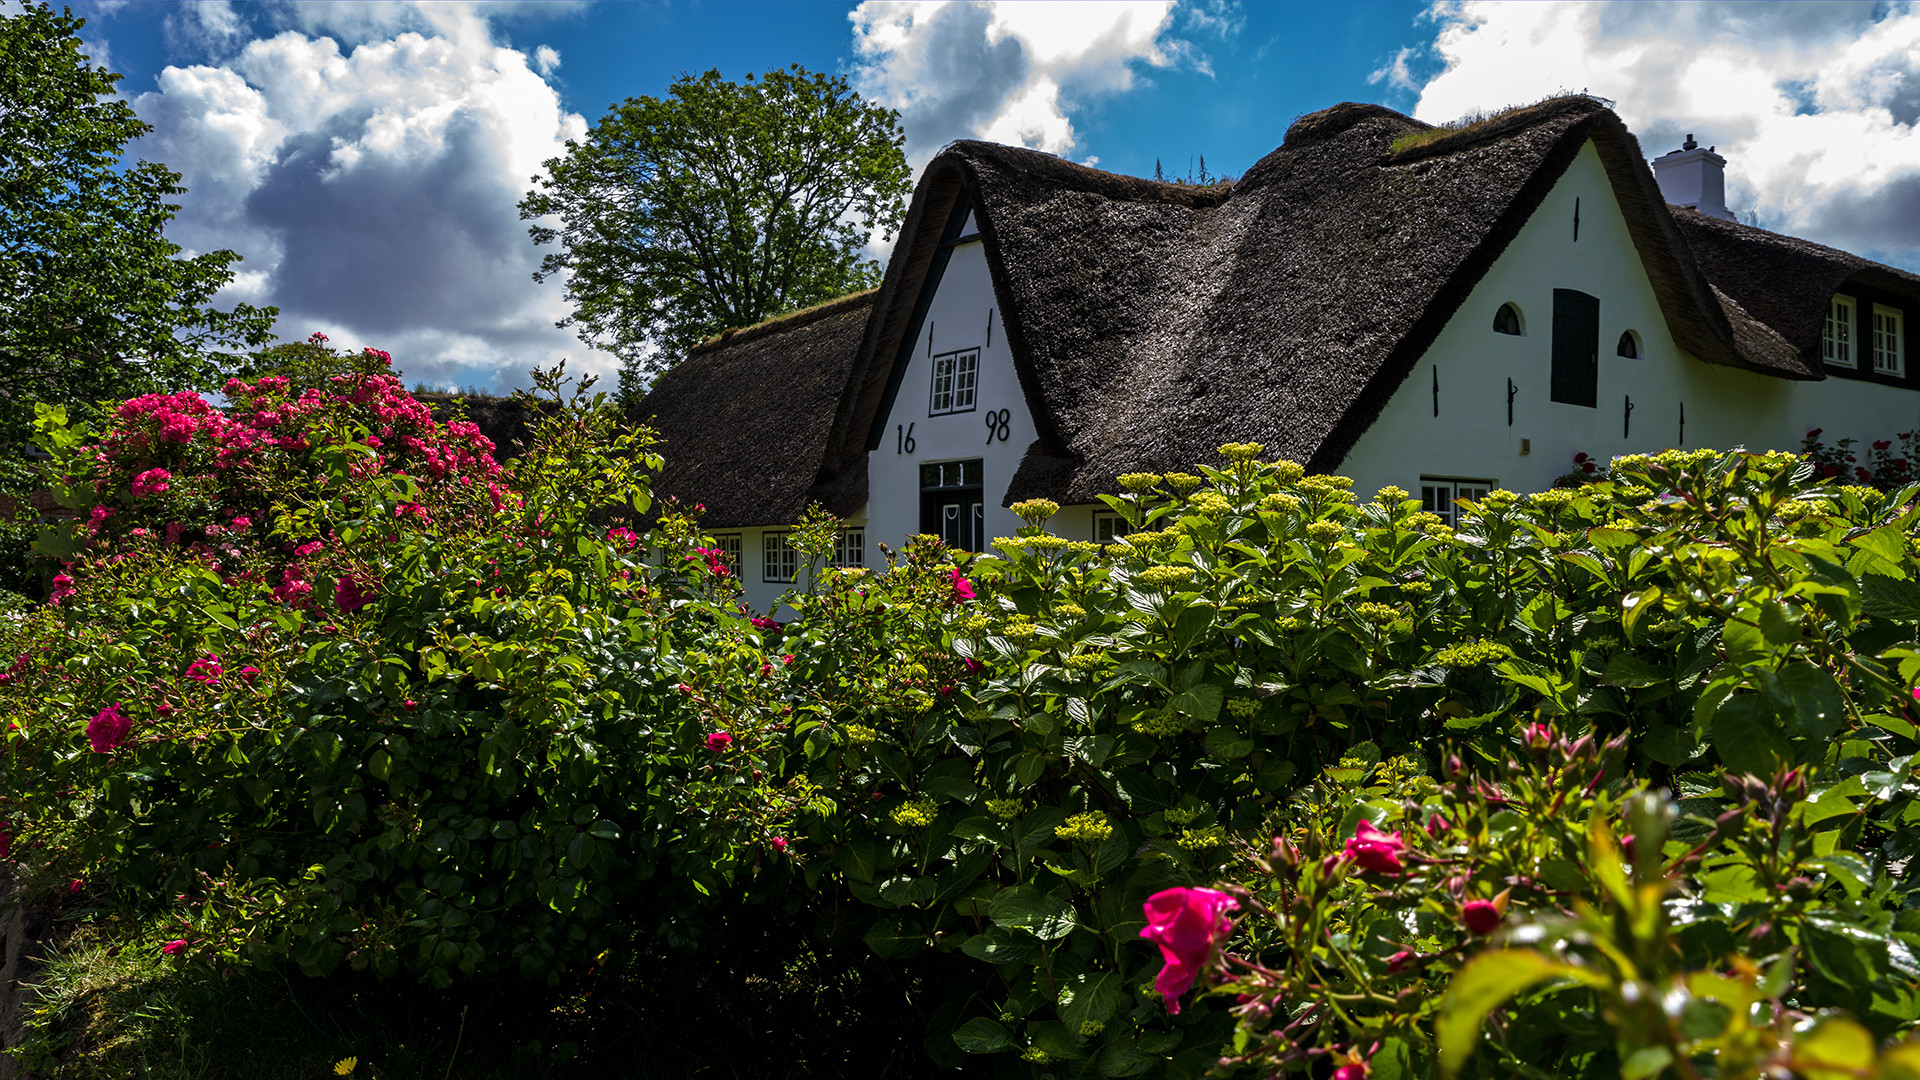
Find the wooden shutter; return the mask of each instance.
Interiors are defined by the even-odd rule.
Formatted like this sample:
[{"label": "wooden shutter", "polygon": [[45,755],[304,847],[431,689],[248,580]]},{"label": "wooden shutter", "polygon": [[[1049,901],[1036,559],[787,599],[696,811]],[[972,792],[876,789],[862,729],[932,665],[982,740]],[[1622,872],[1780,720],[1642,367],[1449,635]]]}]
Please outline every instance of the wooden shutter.
[{"label": "wooden shutter", "polygon": [[1555,289],[1554,300],[1550,398],[1555,402],[1591,407],[1597,406],[1597,366],[1599,339],[1598,298],[1575,290]]}]

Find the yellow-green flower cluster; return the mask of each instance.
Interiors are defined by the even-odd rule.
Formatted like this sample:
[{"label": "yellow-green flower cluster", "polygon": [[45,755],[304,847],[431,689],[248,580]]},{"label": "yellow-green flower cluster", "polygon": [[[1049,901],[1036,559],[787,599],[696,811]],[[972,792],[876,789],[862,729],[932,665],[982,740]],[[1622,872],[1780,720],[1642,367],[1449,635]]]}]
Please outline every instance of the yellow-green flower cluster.
[{"label": "yellow-green flower cluster", "polygon": [[1330,543],[1344,535],[1346,530],[1338,522],[1322,519],[1318,519],[1309,523],[1306,528],[1308,535],[1315,540],[1324,543]]},{"label": "yellow-green flower cluster", "polygon": [[1187,825],[1199,817],[1203,811],[1200,807],[1172,807],[1163,812],[1164,819],[1171,824],[1178,825]]},{"label": "yellow-green flower cluster", "polygon": [[1881,493],[1874,489],[1858,485],[1845,485],[1838,490],[1844,495],[1851,495],[1865,504],[1871,506],[1879,499]]},{"label": "yellow-green flower cluster", "polygon": [[1084,618],[1088,612],[1080,605],[1069,602],[1054,604],[1053,613],[1058,617],[1064,619],[1075,619]]},{"label": "yellow-green flower cluster", "polygon": [[1030,550],[1037,552],[1050,552],[1057,551],[1070,546],[1073,542],[1061,537],[1050,535],[1019,538],[1019,542]]},{"label": "yellow-green flower cluster", "polygon": [[995,817],[1001,820],[1011,820],[1019,816],[1023,810],[1023,805],[1019,799],[989,799],[986,803],[987,810]]},{"label": "yellow-green flower cluster", "polygon": [[1142,494],[1149,492],[1163,480],[1159,474],[1145,473],[1128,473],[1119,475],[1118,480],[1122,488],[1129,493]]},{"label": "yellow-green flower cluster", "polygon": [[1085,1038],[1093,1038],[1099,1036],[1104,1030],[1106,1023],[1088,1020],[1081,1023],[1079,1030],[1080,1035]]},{"label": "yellow-green flower cluster", "polygon": [[1428,535],[1443,542],[1453,540],[1456,535],[1455,529],[1439,520],[1422,525],[1422,530]]},{"label": "yellow-green flower cluster", "polygon": [[1176,842],[1181,846],[1190,850],[1202,850],[1223,845],[1227,842],[1226,830],[1221,826],[1215,825],[1197,829],[1183,829]]},{"label": "yellow-green flower cluster", "polygon": [[925,828],[933,823],[936,813],[935,805],[929,801],[908,801],[895,808],[890,816],[894,823],[907,828]]},{"label": "yellow-green flower cluster", "polygon": [[1218,448],[1218,452],[1230,462],[1252,461],[1265,451],[1263,444],[1257,443],[1228,443]]},{"label": "yellow-green flower cluster", "polygon": [[985,632],[991,625],[992,620],[989,616],[982,614],[972,614],[958,621],[956,628],[966,634],[977,634]]},{"label": "yellow-green flower cluster", "polygon": [[1275,619],[1273,624],[1276,629],[1286,632],[1292,632],[1301,629],[1304,624],[1302,620],[1295,616],[1280,616]]},{"label": "yellow-green flower cluster", "polygon": [[1353,483],[1352,478],[1325,474],[1316,474],[1309,476],[1303,476],[1299,481],[1298,486],[1302,491],[1312,495],[1323,496],[1350,490]]},{"label": "yellow-green flower cluster", "polygon": [[1500,643],[1483,639],[1453,645],[1441,650],[1435,657],[1434,663],[1449,667],[1469,667],[1501,661],[1512,655],[1510,648]]},{"label": "yellow-green flower cluster", "polygon": [[1390,623],[1401,617],[1400,611],[1391,605],[1368,601],[1364,601],[1354,605],[1355,613],[1364,620],[1377,624]]},{"label": "yellow-green flower cluster", "polygon": [[1162,478],[1168,487],[1177,495],[1183,497],[1196,490],[1204,483],[1203,477],[1182,473],[1168,473]]},{"label": "yellow-green flower cluster", "polygon": [[1518,496],[1508,489],[1496,488],[1488,493],[1479,503],[1484,506],[1496,509],[1501,509],[1514,506],[1518,501]]},{"label": "yellow-green flower cluster", "polygon": [[1777,507],[1775,511],[1777,517],[1784,521],[1796,521],[1807,517],[1826,516],[1836,513],[1836,508],[1832,503],[1824,499],[1792,500]]},{"label": "yellow-green flower cluster", "polygon": [[1105,813],[1088,812],[1068,817],[1064,824],[1056,828],[1056,836],[1061,839],[1075,842],[1096,843],[1107,839],[1114,831]]},{"label": "yellow-green flower cluster", "polygon": [[1073,655],[1066,658],[1064,662],[1068,668],[1079,671],[1087,672],[1103,670],[1111,664],[1111,660],[1106,654],[1098,652],[1088,652]]},{"label": "yellow-green flower cluster", "polygon": [[1630,484],[1620,488],[1616,493],[1617,499],[1623,502],[1632,503],[1642,502],[1653,497],[1654,493],[1651,489],[1638,485]]},{"label": "yellow-green flower cluster", "polygon": [[858,723],[847,723],[840,728],[848,744],[863,745],[872,743],[877,739],[878,733],[875,729]]},{"label": "yellow-green flower cluster", "polygon": [[1407,755],[1401,755],[1390,759],[1381,766],[1375,778],[1375,783],[1398,789],[1417,778],[1425,775],[1425,767],[1419,760]]},{"label": "yellow-green flower cluster", "polygon": [[1035,498],[1014,503],[1010,508],[1015,515],[1021,518],[1031,525],[1040,526],[1057,514],[1060,508],[1056,502],[1042,498]]},{"label": "yellow-green flower cluster", "polygon": [[1283,485],[1296,484],[1305,474],[1305,469],[1303,465],[1295,461],[1283,459],[1277,461],[1272,464],[1273,473],[1278,482]]},{"label": "yellow-green flower cluster", "polygon": [[1036,1064],[1047,1064],[1053,1060],[1053,1056],[1041,1047],[1037,1046],[1029,1046],[1022,1051],[1021,1058],[1026,1061]]},{"label": "yellow-green flower cluster", "polygon": [[1162,710],[1145,714],[1132,720],[1129,726],[1134,730],[1143,734],[1164,738],[1176,736],[1188,729],[1185,720],[1173,713]]},{"label": "yellow-green flower cluster", "polygon": [[1024,639],[1032,636],[1038,631],[1035,625],[1028,617],[1018,616],[1009,620],[1001,629],[1002,636],[1012,639]]},{"label": "yellow-green flower cluster", "polygon": [[1382,506],[1391,508],[1410,497],[1410,493],[1405,490],[1394,485],[1388,485],[1378,490],[1375,495],[1375,501]]},{"label": "yellow-green flower cluster", "polygon": [[1193,507],[1201,513],[1215,519],[1224,518],[1232,512],[1233,507],[1231,501],[1216,491],[1208,491],[1197,494],[1192,500]]},{"label": "yellow-green flower cluster", "polygon": [[1536,509],[1550,513],[1556,513],[1565,509],[1572,504],[1576,497],[1573,491],[1562,488],[1555,488],[1533,494],[1528,499],[1529,504]]},{"label": "yellow-green flower cluster", "polygon": [[1399,583],[1398,587],[1409,595],[1418,596],[1430,595],[1433,589],[1432,583],[1422,579],[1416,579]]},{"label": "yellow-green flower cluster", "polygon": [[1272,512],[1293,512],[1298,510],[1301,504],[1299,499],[1286,493],[1274,492],[1262,497],[1257,505],[1260,510]]},{"label": "yellow-green flower cluster", "polygon": [[1145,568],[1137,575],[1140,579],[1150,584],[1161,587],[1170,587],[1185,583],[1192,579],[1195,571],[1191,566],[1172,566],[1162,565]]},{"label": "yellow-green flower cluster", "polygon": [[1236,698],[1227,702],[1227,710],[1233,715],[1244,719],[1252,716],[1258,712],[1260,707],[1258,701],[1248,698]]}]

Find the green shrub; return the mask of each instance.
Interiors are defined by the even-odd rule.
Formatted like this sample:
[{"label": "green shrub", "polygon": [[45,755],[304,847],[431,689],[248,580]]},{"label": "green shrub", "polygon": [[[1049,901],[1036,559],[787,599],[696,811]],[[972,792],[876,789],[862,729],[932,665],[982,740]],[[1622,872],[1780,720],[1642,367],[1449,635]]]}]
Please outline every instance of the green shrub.
[{"label": "green shrub", "polygon": [[[914,974],[929,1055],[949,1066],[982,1054],[1035,1074],[1188,1076],[1233,1066],[1423,1072],[1454,1060],[1479,1073],[1602,1073],[1717,1053],[1732,1071],[1803,1052],[1791,1016],[1849,1012],[1817,1032],[1888,1041],[1920,1014],[1904,938],[1920,580],[1914,557],[1915,492],[1814,486],[1796,456],[1682,452],[1615,460],[1603,483],[1465,505],[1456,530],[1392,489],[1360,504],[1342,482],[1233,444],[1200,475],[1128,475],[1111,503],[1132,530],[1107,548],[1047,535],[1044,500],[1016,508],[1029,525],[978,557],[920,538],[879,573],[826,569],[807,575],[785,625],[738,608],[738,588],[693,521],[669,513],[642,534],[622,522],[648,513],[645,436],[614,434],[610,413],[581,399],[543,419],[530,451],[485,487],[482,460],[421,479],[388,464],[350,379],[258,485],[182,482],[169,544],[130,485],[153,464],[65,440],[72,489],[129,493],[75,548],[69,595],[16,626],[4,792],[16,849],[31,839],[156,898],[182,897],[187,962],[290,959],[318,974],[345,964],[439,983],[500,970],[546,979],[591,968],[635,940],[697,951],[717,934],[776,931],[844,956],[849,940]],[[1243,906],[1239,934],[1195,962],[1226,981],[1175,1015],[1142,907],[1151,895],[1221,884]],[[1447,1005],[1446,987],[1493,969],[1465,906],[1496,902],[1508,943],[1537,947],[1547,975],[1503,997],[1512,1018],[1460,1054],[1486,1013]],[[1761,1032],[1684,1016],[1679,1029],[1628,1016],[1632,985],[1698,987],[1729,969],[1788,1019]],[[1456,830],[1408,846],[1419,870],[1385,881],[1338,859],[1363,820],[1401,834],[1436,813]],[[796,535],[803,558],[823,562],[836,525],[816,515]],[[262,507],[243,538],[206,532],[241,497]],[[1627,892],[1606,840],[1630,832],[1639,844]],[[1401,951],[1422,957],[1416,982],[1387,969]],[[1899,949],[1833,945],[1891,934]]]}]

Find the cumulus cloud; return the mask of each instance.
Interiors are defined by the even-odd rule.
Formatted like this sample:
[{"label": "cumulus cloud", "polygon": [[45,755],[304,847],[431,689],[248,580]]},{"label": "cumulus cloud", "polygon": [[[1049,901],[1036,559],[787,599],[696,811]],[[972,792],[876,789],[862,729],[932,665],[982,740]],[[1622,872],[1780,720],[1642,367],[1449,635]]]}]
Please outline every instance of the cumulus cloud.
[{"label": "cumulus cloud", "polygon": [[[854,77],[863,93],[902,112],[910,161],[918,168],[942,145],[957,138],[981,138],[1065,155],[1077,145],[1070,114],[1079,102],[1132,89],[1141,69],[1185,64],[1204,70],[1204,55],[1174,32],[1179,21],[1173,0],[1130,0],[952,3],[945,0],[865,0],[851,14],[857,60]],[[1188,18],[1188,29],[1225,34],[1235,23],[1231,7]]]},{"label": "cumulus cloud", "polygon": [[[557,66],[559,56],[544,48],[534,57],[496,44],[486,22],[467,5],[297,5],[274,16],[293,25],[271,37],[251,39],[218,63],[165,68],[155,90],[134,99],[135,108],[155,129],[132,150],[183,172],[189,191],[173,237],[192,251],[231,247],[246,257],[223,299],[279,305],[283,338],[323,329],[338,342],[389,349],[409,379],[444,385],[525,385],[527,369],[571,356],[574,367],[607,372],[616,365],[553,325],[567,310],[556,280],[538,286],[530,279],[541,253],[530,244],[516,207],[543,162],[586,133],[585,120],[562,109],[557,95],[532,65]],[[198,25],[219,27],[223,5],[203,3]]]},{"label": "cumulus cloud", "polygon": [[1444,0],[1426,12],[1436,28],[1428,59],[1443,66],[1421,86],[1415,115],[1435,123],[1568,90],[1609,97],[1650,156],[1676,148],[1689,132],[1728,158],[1728,206],[1764,225],[1912,268],[1920,263],[1920,9],[1868,1],[1813,4],[1696,3],[1684,4],[1489,3],[1484,0]]}]

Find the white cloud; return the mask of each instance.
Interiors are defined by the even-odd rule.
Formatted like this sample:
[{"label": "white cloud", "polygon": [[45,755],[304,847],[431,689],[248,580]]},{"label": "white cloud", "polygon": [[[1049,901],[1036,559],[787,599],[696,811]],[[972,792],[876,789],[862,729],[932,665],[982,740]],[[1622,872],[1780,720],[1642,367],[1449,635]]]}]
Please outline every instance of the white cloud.
[{"label": "white cloud", "polygon": [[[918,168],[945,142],[968,137],[1018,144],[1063,155],[1078,142],[1069,116],[1080,100],[1130,90],[1140,69],[1185,64],[1204,69],[1204,60],[1189,42],[1172,36],[1175,8],[1172,0],[1077,2],[987,0],[981,3],[950,3],[945,0],[865,0],[851,13],[857,54],[856,81],[863,93],[902,112],[910,160]],[[1215,30],[1231,26],[1230,12],[1189,20],[1196,29]]]},{"label": "white cloud", "polygon": [[[557,94],[531,65],[558,63],[550,48],[529,55],[498,44],[471,5],[355,4],[282,7],[279,18],[298,25],[246,43],[218,64],[166,68],[134,107],[156,129],[133,150],[183,172],[189,191],[172,236],[192,251],[231,247],[247,258],[221,300],[278,304],[282,337],[299,338],[318,328],[342,343],[388,348],[409,380],[458,384],[525,385],[527,369],[571,356],[574,368],[609,372],[616,364],[552,325],[568,311],[557,280],[536,286],[531,277],[541,254],[528,239],[516,207],[543,163],[587,131],[583,117],[563,111]],[[355,45],[318,31],[344,23]]]},{"label": "white cloud", "polygon": [[1676,148],[1689,132],[1728,158],[1728,205],[1772,228],[1912,267],[1920,264],[1920,15],[1913,5],[1902,3],[1604,5],[1566,2],[1517,4],[1446,0],[1427,11],[1438,28],[1431,52],[1446,66],[1422,86],[1415,115],[1436,122],[1570,90],[1609,97],[1650,156]]}]

